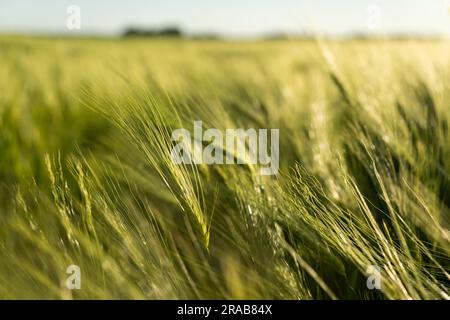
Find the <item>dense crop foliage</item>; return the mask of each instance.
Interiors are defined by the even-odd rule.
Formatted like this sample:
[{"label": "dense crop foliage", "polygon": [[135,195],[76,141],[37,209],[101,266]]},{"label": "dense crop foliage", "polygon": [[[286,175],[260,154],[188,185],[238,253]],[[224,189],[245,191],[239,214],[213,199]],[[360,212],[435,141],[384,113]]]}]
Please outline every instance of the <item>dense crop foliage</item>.
[{"label": "dense crop foliage", "polygon": [[[330,42],[297,41],[237,42],[174,40],[33,39],[2,36],[0,46],[0,298],[106,299],[111,298],[170,298],[381,299],[448,299],[450,294],[449,256],[450,248],[450,42],[377,40]],[[171,132],[177,128],[191,128],[194,119],[211,128],[280,128],[280,172],[275,176],[261,176],[254,165],[176,165],[170,160]],[[81,267],[82,289],[71,291],[66,288],[66,267],[73,264]],[[382,290],[369,290],[366,285],[368,266],[379,266],[382,278]]]}]

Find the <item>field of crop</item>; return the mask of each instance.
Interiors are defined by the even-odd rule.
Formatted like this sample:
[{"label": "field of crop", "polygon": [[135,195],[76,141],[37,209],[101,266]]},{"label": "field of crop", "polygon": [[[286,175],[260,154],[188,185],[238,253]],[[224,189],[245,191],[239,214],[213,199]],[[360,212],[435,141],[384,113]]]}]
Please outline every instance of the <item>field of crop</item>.
[{"label": "field of crop", "polygon": [[[125,40],[36,38],[0,36],[0,298],[47,299],[441,299],[450,299],[450,42],[426,40],[266,41],[208,41],[176,39],[133,39]],[[201,120],[205,128],[280,129],[280,170],[275,176],[258,175],[258,165],[175,165],[170,157],[172,130],[179,128],[192,129],[194,120]],[[70,291],[66,285],[69,265],[80,266],[82,288]],[[366,280],[378,267],[382,288],[370,290]]]}]

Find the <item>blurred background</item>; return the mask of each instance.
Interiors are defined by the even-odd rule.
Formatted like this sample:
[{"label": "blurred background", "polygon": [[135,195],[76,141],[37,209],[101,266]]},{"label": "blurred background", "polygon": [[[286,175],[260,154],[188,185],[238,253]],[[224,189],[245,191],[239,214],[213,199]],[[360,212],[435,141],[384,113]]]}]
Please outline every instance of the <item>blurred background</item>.
[{"label": "blurred background", "polygon": [[[240,38],[294,36],[302,36],[310,34],[319,34],[333,36],[363,35],[450,37],[449,0],[349,0],[345,1],[325,0],[320,1],[306,0],[249,0],[244,2],[236,0],[225,1],[209,0],[174,0],[170,1],[150,0],[113,1],[99,0],[92,1],[84,0],[44,0],[40,1],[24,0],[14,1],[0,0],[0,33],[15,34],[20,33],[30,34],[115,36],[142,32],[152,36],[161,32],[175,35],[194,36],[206,36]],[[81,21],[80,28],[67,28],[68,10],[70,6],[76,6],[79,10]]]}]

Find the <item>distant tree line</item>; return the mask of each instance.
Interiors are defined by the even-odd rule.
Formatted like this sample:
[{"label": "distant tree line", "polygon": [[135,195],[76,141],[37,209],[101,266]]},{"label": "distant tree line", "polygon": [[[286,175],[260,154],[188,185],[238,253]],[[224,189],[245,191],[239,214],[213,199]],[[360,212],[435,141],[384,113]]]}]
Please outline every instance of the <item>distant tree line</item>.
[{"label": "distant tree line", "polygon": [[[162,37],[185,38],[204,40],[217,40],[222,38],[218,35],[213,33],[193,34],[186,34],[179,28],[175,26],[170,26],[157,29],[149,28],[128,27],[122,34],[123,38],[140,37]],[[404,34],[376,35],[360,33],[354,33],[352,34],[348,34],[344,36],[334,37],[331,35],[322,35],[323,37],[333,39],[333,38],[345,40],[365,40],[384,39],[399,40],[422,39],[440,39],[440,37],[432,34],[424,35]],[[317,38],[314,34],[304,33],[292,34],[280,32],[272,32],[255,38],[262,40],[275,40],[298,39],[309,40]]]},{"label": "distant tree line", "polygon": [[182,32],[179,28],[175,27],[165,27],[167,28],[156,29],[152,29],[132,28],[128,28],[124,31],[123,36],[124,37],[182,37],[184,36]]}]

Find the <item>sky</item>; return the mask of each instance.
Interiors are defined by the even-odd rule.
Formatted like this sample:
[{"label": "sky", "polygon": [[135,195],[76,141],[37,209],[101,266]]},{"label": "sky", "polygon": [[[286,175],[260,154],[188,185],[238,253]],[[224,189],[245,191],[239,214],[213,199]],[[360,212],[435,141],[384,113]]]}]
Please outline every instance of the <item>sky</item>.
[{"label": "sky", "polygon": [[[311,32],[332,35],[342,35],[358,33],[387,35],[392,34],[410,34],[450,36],[450,0],[227,0],[70,0],[0,0],[0,33],[33,33],[118,35],[128,26],[155,28],[169,26],[177,26],[188,34],[209,33],[216,33],[223,36],[240,37],[248,37],[279,33],[294,33]],[[69,15],[66,9],[71,5],[76,5],[80,8],[81,28],[73,30],[67,28],[66,23]]]}]

